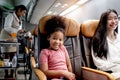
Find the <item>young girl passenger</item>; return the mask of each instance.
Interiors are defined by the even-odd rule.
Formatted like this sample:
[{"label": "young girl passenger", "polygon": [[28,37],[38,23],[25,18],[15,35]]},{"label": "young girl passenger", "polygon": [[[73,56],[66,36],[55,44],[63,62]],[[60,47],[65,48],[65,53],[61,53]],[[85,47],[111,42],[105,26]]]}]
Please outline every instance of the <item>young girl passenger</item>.
[{"label": "young girl passenger", "polygon": [[54,20],[53,22],[52,20],[53,24],[53,27],[55,28],[50,29],[49,27],[49,30],[47,25],[46,24],[47,35],[47,39],[49,42],[49,47],[45,49],[42,49],[40,55],[39,59],[40,61],[40,67],[41,69],[50,80],[65,80],[63,79],[71,80],[75,80],[75,76],[72,72],[72,69],[68,53],[64,45],[63,46],[64,40],[65,32],[63,28],[62,29],[62,25],[60,25],[56,24],[59,23],[60,19],[59,18],[57,19],[58,18],[53,18],[57,23],[55,24]]}]

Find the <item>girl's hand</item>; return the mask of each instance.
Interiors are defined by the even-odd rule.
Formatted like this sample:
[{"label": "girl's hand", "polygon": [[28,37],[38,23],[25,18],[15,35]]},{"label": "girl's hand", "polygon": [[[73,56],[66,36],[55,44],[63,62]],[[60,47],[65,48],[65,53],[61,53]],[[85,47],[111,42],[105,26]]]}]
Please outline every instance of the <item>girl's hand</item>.
[{"label": "girl's hand", "polygon": [[74,74],[70,72],[66,71],[65,73],[64,71],[64,77],[68,79],[69,80],[77,80],[75,78],[75,74]]}]

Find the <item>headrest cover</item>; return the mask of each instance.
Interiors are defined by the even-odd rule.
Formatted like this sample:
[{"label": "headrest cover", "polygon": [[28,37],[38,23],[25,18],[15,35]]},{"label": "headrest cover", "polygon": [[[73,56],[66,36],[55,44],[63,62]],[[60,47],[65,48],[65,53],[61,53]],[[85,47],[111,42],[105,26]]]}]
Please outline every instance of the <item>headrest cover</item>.
[{"label": "headrest cover", "polygon": [[[60,17],[64,20],[65,28],[65,35],[68,36],[77,36],[79,34],[80,28],[80,24],[74,20],[72,19],[67,18],[62,16],[59,16]],[[44,34],[46,33],[44,29],[46,22],[47,21],[53,18],[53,17],[57,17],[58,15],[49,15],[42,17],[40,20],[39,25],[40,31],[43,35]]]},{"label": "headrest cover", "polygon": [[86,36],[87,37],[93,37],[97,28],[99,20],[87,20],[89,21],[84,21],[81,26],[81,31],[82,35]]}]

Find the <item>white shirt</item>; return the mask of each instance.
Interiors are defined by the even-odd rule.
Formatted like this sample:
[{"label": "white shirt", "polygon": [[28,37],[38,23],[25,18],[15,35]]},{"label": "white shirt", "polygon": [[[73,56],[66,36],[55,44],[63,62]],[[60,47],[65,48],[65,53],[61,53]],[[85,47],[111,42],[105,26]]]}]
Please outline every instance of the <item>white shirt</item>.
[{"label": "white shirt", "polygon": [[110,70],[114,73],[111,73],[115,76],[116,80],[118,78],[120,78],[120,37],[118,34],[116,38],[114,41],[111,41],[107,36],[108,46],[108,52],[107,59],[103,58],[100,58],[98,57],[93,54],[93,49],[92,51],[92,55],[94,63],[97,67],[99,69],[105,71],[109,71]]},{"label": "white shirt", "polygon": [[22,20],[20,25],[19,23],[20,21],[16,15],[15,12],[13,13],[9,13],[11,14],[7,15],[6,19],[5,17],[4,29],[10,34],[13,32],[17,33],[21,28],[22,30]]}]

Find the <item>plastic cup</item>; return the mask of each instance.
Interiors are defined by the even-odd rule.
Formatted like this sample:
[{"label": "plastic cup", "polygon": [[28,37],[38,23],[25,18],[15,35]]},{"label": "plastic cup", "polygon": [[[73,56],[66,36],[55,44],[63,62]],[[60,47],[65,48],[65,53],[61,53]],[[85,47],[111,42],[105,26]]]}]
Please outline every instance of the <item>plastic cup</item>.
[{"label": "plastic cup", "polygon": [[11,34],[12,38],[16,38],[17,34],[13,32]]}]

